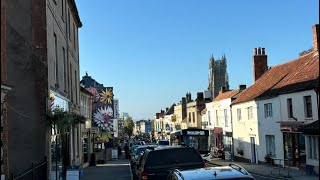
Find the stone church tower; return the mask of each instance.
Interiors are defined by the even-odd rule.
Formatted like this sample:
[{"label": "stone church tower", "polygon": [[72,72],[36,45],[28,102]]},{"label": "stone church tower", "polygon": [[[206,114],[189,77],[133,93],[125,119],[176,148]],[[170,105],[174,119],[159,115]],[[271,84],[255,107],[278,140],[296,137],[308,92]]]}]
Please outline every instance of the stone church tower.
[{"label": "stone church tower", "polygon": [[223,86],[224,87],[227,92],[229,90],[229,86],[227,68],[227,61],[225,55],[222,55],[222,58],[219,60],[215,60],[212,54],[210,58],[209,69],[209,85],[208,90],[210,90],[212,95],[213,100],[217,95],[218,97],[219,92]]}]

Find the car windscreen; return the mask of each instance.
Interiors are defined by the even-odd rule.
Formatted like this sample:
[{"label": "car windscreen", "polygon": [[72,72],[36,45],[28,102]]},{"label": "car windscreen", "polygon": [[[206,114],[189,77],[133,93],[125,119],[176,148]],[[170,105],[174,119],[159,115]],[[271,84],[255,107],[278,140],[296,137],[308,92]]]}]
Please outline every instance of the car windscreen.
[{"label": "car windscreen", "polygon": [[154,147],[141,147],[143,148],[139,148],[135,149],[134,154],[137,155],[143,152],[147,149],[154,150]]},{"label": "car windscreen", "polygon": [[169,145],[169,141],[160,141],[159,140],[158,145]]},{"label": "car windscreen", "polygon": [[195,149],[189,148],[172,148],[174,149],[170,149],[158,150],[150,152],[145,164],[146,168],[153,167],[164,166],[178,164],[189,164],[191,163],[200,164],[204,163],[201,157]]}]

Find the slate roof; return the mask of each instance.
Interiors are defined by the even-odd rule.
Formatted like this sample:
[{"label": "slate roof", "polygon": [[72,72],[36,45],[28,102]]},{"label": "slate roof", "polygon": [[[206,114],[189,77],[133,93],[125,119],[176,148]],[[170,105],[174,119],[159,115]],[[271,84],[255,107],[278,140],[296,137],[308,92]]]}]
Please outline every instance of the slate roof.
[{"label": "slate roof", "polygon": [[233,104],[245,102],[253,100],[259,98],[263,98],[271,96],[276,96],[282,93],[295,92],[303,90],[312,89],[319,86],[319,53],[314,51],[302,56],[301,56],[296,59],[273,67],[269,69],[251,86],[235,97],[237,98],[233,103]]}]

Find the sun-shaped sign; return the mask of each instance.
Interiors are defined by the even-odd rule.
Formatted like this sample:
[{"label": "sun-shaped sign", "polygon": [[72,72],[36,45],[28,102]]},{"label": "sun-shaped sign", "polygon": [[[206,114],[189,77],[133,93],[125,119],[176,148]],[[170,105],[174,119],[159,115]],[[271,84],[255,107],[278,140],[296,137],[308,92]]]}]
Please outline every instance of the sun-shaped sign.
[{"label": "sun-shaped sign", "polygon": [[112,89],[108,89],[107,87],[106,91],[102,91],[102,93],[100,93],[100,101],[105,103],[108,104],[112,104],[113,96],[113,94]]},{"label": "sun-shaped sign", "polygon": [[94,122],[100,127],[104,130],[111,131],[113,131],[113,118],[112,120],[113,115],[113,111],[111,107],[109,106],[107,107],[103,107],[97,110],[94,114]]}]

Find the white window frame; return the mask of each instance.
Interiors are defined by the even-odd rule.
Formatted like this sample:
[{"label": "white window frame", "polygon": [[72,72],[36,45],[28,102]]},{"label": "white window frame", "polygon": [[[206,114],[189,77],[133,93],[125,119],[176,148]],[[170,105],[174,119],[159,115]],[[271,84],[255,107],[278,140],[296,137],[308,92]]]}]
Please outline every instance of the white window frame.
[{"label": "white window frame", "polygon": [[307,138],[308,148],[308,159],[319,160],[319,136],[309,136],[308,134]]},{"label": "white window frame", "polygon": [[228,127],[228,122],[227,109],[224,109],[224,117],[225,123],[225,127]]},{"label": "white window frame", "polygon": [[241,114],[241,108],[238,108],[237,111],[237,115],[238,121],[240,121],[242,117]]},{"label": "white window frame", "polygon": [[251,119],[253,119],[253,106],[249,106],[251,107],[248,107],[247,111],[248,109],[248,117],[249,121]]},{"label": "white window frame", "polygon": [[[267,135],[265,136],[266,144],[266,153],[271,155],[274,157],[275,157],[276,153],[275,140],[275,136],[273,135]],[[271,151],[271,154],[270,153]]]},{"label": "white window frame", "polygon": [[265,118],[270,117],[272,117],[273,114],[272,109],[272,103],[266,103],[265,105],[264,103],[264,108]]}]

